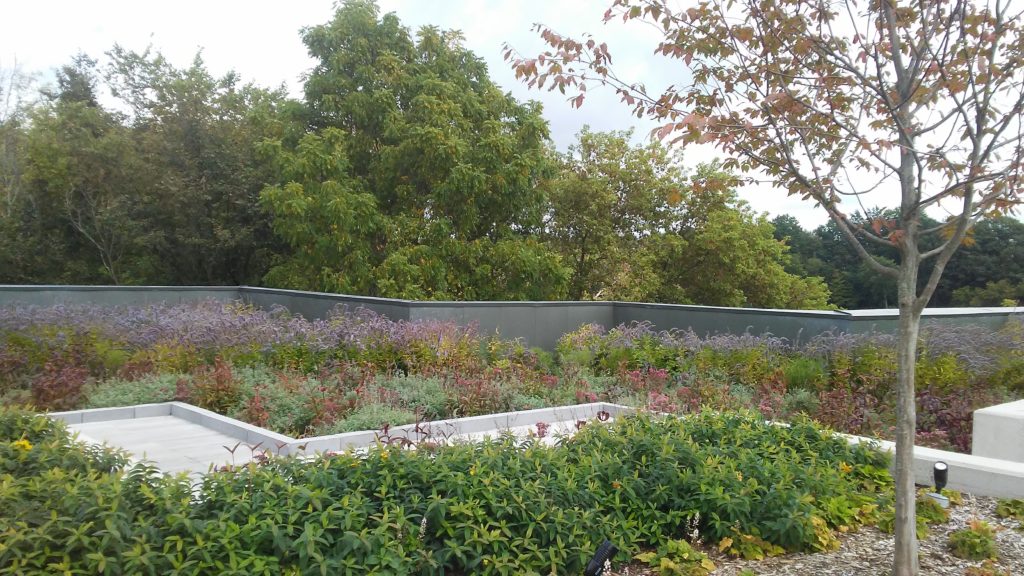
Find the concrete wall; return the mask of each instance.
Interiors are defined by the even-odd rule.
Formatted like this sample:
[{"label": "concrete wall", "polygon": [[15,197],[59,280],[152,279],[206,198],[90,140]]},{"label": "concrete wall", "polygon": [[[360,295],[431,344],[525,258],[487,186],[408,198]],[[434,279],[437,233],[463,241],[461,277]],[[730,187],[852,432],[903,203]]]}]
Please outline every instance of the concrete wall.
[{"label": "concrete wall", "polygon": [[264,309],[269,309],[276,305],[285,307],[293,313],[300,314],[309,319],[325,318],[331,310],[340,305],[348,306],[350,309],[365,308],[396,321],[410,319],[410,302],[403,300],[300,291],[242,286],[238,288],[240,298],[246,302]]},{"label": "concrete wall", "polygon": [[40,285],[25,286],[17,285],[0,285],[0,306],[14,304],[48,306],[59,304],[94,304],[115,306],[120,305],[141,305],[165,302],[174,304],[207,300],[232,301],[241,299],[240,289],[234,286],[224,287],[132,286],[86,286]]},{"label": "concrete wall", "polygon": [[1020,400],[975,410],[973,416],[972,455],[1008,460],[1024,464],[1024,400]]},{"label": "concrete wall", "polygon": [[829,330],[845,330],[850,315],[843,312],[823,311],[801,311],[715,307],[663,304],[615,303],[614,325],[625,323],[644,321],[652,323],[657,329],[683,329],[690,328],[699,336],[723,333],[742,334],[746,332],[758,335],[768,333],[795,341],[800,341]]},{"label": "concrete wall", "polygon": [[[551,349],[562,335],[588,323],[596,323],[609,328],[619,324],[641,321],[651,322],[657,329],[692,329],[700,336],[722,333],[769,333],[795,341],[804,341],[825,331],[864,332],[874,330],[895,333],[897,310],[827,311],[797,311],[618,302],[418,302],[404,300],[252,287],[121,287],[99,286],[0,286],[0,306],[17,303],[43,305],[82,303],[113,305],[135,305],[162,302],[177,303],[209,299],[225,301],[240,300],[267,309],[277,305],[311,319],[324,317],[339,304],[354,308],[364,307],[397,321],[427,319],[452,320],[462,324],[475,324],[482,334],[497,334],[506,339],[521,338],[529,345]],[[930,309],[925,312],[925,323],[950,326],[971,324],[997,330],[1012,316],[1024,318],[1024,310],[1013,308],[957,308],[953,309]]]},{"label": "concrete wall", "polygon": [[[1002,328],[1011,316],[1024,319],[1024,309],[1003,307],[979,307],[975,308],[936,308],[926,309],[922,316],[922,326],[949,327],[973,325],[995,330]],[[853,333],[861,333],[873,331],[896,333],[898,320],[898,310],[855,310],[848,312],[848,320],[844,330]]]},{"label": "concrete wall", "polygon": [[609,327],[614,325],[614,304],[604,302],[417,302],[410,305],[410,320],[427,319],[452,320],[464,325],[475,324],[480,334],[488,335],[497,333],[503,338],[521,338],[531,346],[553,349],[561,335],[575,330],[583,324],[596,323]]}]

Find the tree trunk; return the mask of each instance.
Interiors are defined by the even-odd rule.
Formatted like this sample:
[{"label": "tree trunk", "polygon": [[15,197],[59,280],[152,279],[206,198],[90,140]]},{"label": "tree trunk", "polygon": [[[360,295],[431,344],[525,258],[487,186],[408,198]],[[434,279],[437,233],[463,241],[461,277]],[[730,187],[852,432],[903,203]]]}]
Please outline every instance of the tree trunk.
[{"label": "tree trunk", "polygon": [[897,361],[897,406],[895,476],[895,544],[894,575],[899,576],[916,576],[918,572],[918,545],[916,533],[916,491],[914,477],[914,448],[916,425],[915,386],[915,363],[921,312],[915,304],[917,287],[917,262],[905,262],[913,258],[904,258],[898,279],[899,317]]}]

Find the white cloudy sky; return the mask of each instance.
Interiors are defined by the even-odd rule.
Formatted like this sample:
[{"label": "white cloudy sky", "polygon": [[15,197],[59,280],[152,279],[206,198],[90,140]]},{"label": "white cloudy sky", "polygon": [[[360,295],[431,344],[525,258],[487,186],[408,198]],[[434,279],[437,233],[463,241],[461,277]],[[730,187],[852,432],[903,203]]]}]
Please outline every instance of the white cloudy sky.
[{"label": "white cloudy sky", "polygon": [[[313,65],[299,37],[300,28],[327,22],[333,13],[334,0],[297,0],[289,4],[259,0],[182,0],[160,3],[101,0],[88,1],[20,0],[5,4],[0,29],[0,67],[9,68],[16,62],[25,71],[47,72],[66,62],[79,50],[98,58],[115,43],[139,51],[151,44],[177,65],[186,66],[199,49],[213,74],[235,70],[244,78],[270,87],[285,83],[294,96],[301,95],[301,76]],[[592,92],[582,110],[571,108],[560,93],[530,91],[516,79],[500,54],[505,41],[527,54],[542,51],[542,43],[531,29],[534,22],[541,22],[564,34],[576,35],[589,32],[609,43],[618,70],[652,88],[683,81],[681,65],[651,56],[657,40],[654,30],[637,23],[601,22],[608,1],[594,0],[379,0],[383,12],[396,12],[404,24],[414,29],[427,24],[463,30],[468,47],[488,62],[493,79],[518,98],[542,100],[556,145],[563,150],[585,124],[597,130],[636,128],[638,142],[656,126],[633,117],[613,94]],[[824,223],[828,218],[821,209],[767,186],[745,189],[742,195],[756,210],[774,215],[786,213],[796,216],[808,228]],[[713,150],[687,150],[688,165],[715,158]]]}]

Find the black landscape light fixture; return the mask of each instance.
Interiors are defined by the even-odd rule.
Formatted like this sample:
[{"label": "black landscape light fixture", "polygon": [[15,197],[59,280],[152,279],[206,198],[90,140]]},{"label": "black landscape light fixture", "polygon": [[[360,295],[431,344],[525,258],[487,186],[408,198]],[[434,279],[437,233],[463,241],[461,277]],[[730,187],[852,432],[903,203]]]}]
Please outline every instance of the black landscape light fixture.
[{"label": "black landscape light fixture", "polygon": [[604,573],[606,565],[616,554],[619,550],[610,541],[606,540],[600,544],[591,560],[588,563],[584,571],[584,576],[600,576]]},{"label": "black landscape light fixture", "polygon": [[943,489],[947,484],[948,478],[948,466],[944,461],[939,461],[934,464],[933,471],[934,484],[936,493],[942,494],[941,493]]},{"label": "black landscape light fixture", "polygon": [[946,486],[948,478],[948,465],[942,461],[938,461],[933,466],[933,479],[935,488],[935,492],[926,494],[928,497],[935,501],[943,508],[948,508],[950,504],[948,497],[942,495],[942,489]]}]

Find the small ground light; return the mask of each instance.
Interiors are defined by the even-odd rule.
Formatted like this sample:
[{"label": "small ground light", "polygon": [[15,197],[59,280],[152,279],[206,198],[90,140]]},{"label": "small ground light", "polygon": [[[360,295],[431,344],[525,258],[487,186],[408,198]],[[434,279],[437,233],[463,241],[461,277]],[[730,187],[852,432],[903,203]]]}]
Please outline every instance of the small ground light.
[{"label": "small ground light", "polygon": [[947,484],[948,478],[948,466],[945,462],[939,461],[934,464],[933,473],[935,489],[937,493],[941,493],[941,492]]},{"label": "small ground light", "polygon": [[949,499],[941,494],[942,490],[946,486],[948,478],[948,466],[945,462],[939,461],[934,464],[933,469],[933,476],[935,492],[927,494],[927,496],[938,502],[944,508],[949,508]]},{"label": "small ground light", "polygon": [[607,563],[614,557],[618,550],[610,541],[606,540],[600,544],[591,560],[588,563],[584,571],[584,576],[600,576],[604,573]]}]

